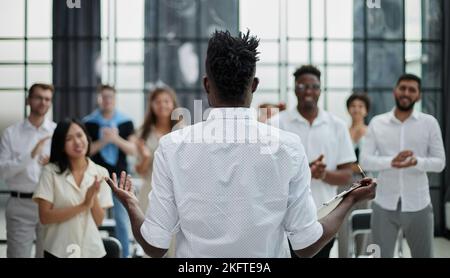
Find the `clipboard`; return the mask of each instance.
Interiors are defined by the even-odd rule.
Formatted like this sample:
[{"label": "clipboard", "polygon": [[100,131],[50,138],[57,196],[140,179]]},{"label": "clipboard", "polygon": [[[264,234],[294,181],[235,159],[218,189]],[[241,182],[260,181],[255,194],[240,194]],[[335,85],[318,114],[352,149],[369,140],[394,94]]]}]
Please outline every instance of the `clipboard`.
[{"label": "clipboard", "polygon": [[361,187],[365,186],[367,186],[359,183],[355,183],[347,190],[342,192],[327,202],[322,204],[322,206],[318,209],[317,214],[319,220],[326,216],[334,210],[340,203],[344,198],[347,195],[351,192]]}]

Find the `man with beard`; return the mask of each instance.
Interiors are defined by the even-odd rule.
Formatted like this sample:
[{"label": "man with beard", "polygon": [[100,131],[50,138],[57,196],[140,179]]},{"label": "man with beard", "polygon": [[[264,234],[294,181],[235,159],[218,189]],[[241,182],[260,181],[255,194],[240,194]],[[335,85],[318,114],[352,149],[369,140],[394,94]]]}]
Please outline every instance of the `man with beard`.
[{"label": "man with beard", "polygon": [[433,212],[430,197],[427,172],[441,172],[445,166],[445,154],[439,122],[432,116],[414,110],[414,105],[421,99],[421,78],[411,74],[406,74],[400,77],[394,90],[394,95],[396,102],[396,107],[391,111],[373,118],[369,126],[366,140],[361,153],[361,164],[367,171],[379,171],[377,194],[373,204],[372,231],[374,243],[380,246],[382,257],[393,257],[396,240],[399,230],[403,231],[411,251],[412,257],[424,257],[429,258],[433,256]]},{"label": "man with beard", "polygon": [[[324,110],[317,107],[321,92],[321,72],[315,67],[311,65],[305,65],[296,70],[294,74],[295,80],[295,93],[298,100],[298,106],[291,110],[282,112],[275,117],[271,118],[270,123],[284,130],[292,132],[298,135],[303,143],[310,167],[312,176],[311,187],[312,195],[317,207],[333,198],[337,193],[337,186],[347,186],[351,181],[352,174],[351,167],[354,162],[356,162],[356,158],[348,129],[344,121]],[[334,243],[334,238],[314,257],[318,258],[328,258]],[[296,257],[292,251],[292,258]]]},{"label": "man with beard", "polygon": [[34,84],[29,90],[26,104],[30,106],[30,115],[24,120],[5,129],[0,140],[0,178],[4,180],[11,192],[11,198],[7,201],[6,212],[7,244],[7,258],[30,258],[34,239],[36,241],[36,257],[43,257],[42,242],[42,228],[39,222],[38,207],[31,199],[40,177],[42,166],[48,162],[50,151],[50,139],[57,124],[45,118],[51,106],[54,89],[52,85],[44,84]]}]

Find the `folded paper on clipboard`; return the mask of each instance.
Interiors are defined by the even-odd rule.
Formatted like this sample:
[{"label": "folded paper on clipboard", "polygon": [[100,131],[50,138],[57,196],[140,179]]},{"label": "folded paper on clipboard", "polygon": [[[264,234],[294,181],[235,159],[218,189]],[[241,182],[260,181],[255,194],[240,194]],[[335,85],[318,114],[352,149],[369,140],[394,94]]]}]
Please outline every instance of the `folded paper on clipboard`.
[{"label": "folded paper on clipboard", "polygon": [[333,211],[340,203],[344,198],[347,195],[351,192],[358,188],[365,186],[364,184],[356,183],[355,183],[347,190],[342,192],[337,195],[332,199],[325,203],[323,203],[321,207],[317,210],[318,219],[320,219],[324,217]]}]

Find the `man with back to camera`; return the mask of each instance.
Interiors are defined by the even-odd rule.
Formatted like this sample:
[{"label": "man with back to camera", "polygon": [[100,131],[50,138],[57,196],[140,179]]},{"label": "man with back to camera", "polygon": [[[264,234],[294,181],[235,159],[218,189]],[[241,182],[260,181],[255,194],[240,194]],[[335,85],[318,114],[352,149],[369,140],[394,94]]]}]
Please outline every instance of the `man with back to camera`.
[{"label": "man with back to camera", "polygon": [[396,105],[391,111],[375,117],[371,120],[361,154],[361,165],[369,171],[377,171],[379,184],[377,191],[377,196],[372,205],[373,210],[371,228],[374,243],[380,246],[382,257],[392,258],[399,229],[403,231],[411,251],[412,257],[432,258],[433,254],[434,219],[429,190],[427,172],[441,173],[445,166],[445,152],[439,123],[433,116],[413,110],[414,106],[421,99],[421,79],[413,74],[404,74],[399,79],[393,92]]},{"label": "man with back to camera", "polygon": [[[321,93],[321,71],[312,65],[306,65],[297,69],[294,74],[295,80],[295,93],[299,104],[293,109],[282,112],[269,121],[274,125],[282,129],[295,133],[300,137],[310,164],[312,176],[311,187],[312,195],[317,206],[320,206],[334,197],[337,193],[337,186],[348,186],[351,182],[352,173],[351,168],[353,163],[357,160],[354,152],[352,143],[347,126],[344,121],[324,110],[319,108],[318,103]],[[334,243],[334,238],[314,257],[318,258],[328,258]]]},{"label": "man with back to camera", "polygon": [[[291,257],[287,237],[299,256],[306,257],[313,256],[334,237],[347,212],[356,202],[374,197],[376,184],[370,179],[362,181],[366,186],[356,190],[347,196],[332,213],[318,221],[316,208],[310,190],[311,174],[308,161],[298,136],[258,122],[255,111],[249,108],[259,82],[255,75],[259,40],[248,33],[234,37],[229,32],[216,31],[209,41],[206,62],[206,77],[202,80],[212,110],[206,121],[173,132],[163,137],[155,154],[152,183],[153,189],[150,194],[150,206],[144,216],[133,193],[130,177],[123,171],[118,181],[115,174],[108,181],[114,192],[128,210],[134,235],[147,254],[153,257],[162,257],[169,247],[172,235],[176,234],[176,257]],[[277,134],[277,148],[266,154],[267,139],[265,134]],[[257,130],[257,135],[238,131],[250,128]],[[203,131],[203,141],[190,142]],[[214,130],[214,135],[208,134],[207,130]]]},{"label": "man with back to camera", "polygon": [[0,178],[4,180],[11,192],[11,196],[8,201],[6,207],[7,253],[7,258],[30,258],[34,239],[36,242],[35,256],[39,258],[43,257],[43,228],[39,221],[38,207],[32,200],[33,193],[38,183],[42,166],[48,163],[50,153],[51,137],[56,126],[54,122],[45,118],[47,113],[51,107],[54,91],[54,87],[48,84],[36,83],[30,87],[27,98],[27,103],[30,107],[30,115],[24,120],[11,126],[4,130],[0,143]]}]

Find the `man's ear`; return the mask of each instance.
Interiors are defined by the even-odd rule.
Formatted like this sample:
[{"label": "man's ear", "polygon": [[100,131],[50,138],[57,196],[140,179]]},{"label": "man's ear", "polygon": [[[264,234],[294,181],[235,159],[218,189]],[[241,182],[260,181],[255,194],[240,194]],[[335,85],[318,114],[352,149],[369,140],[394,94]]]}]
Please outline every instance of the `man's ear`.
[{"label": "man's ear", "polygon": [[256,77],[253,79],[252,86],[252,93],[253,93],[257,90],[259,83],[259,79],[260,78]]},{"label": "man's ear", "polygon": [[209,94],[210,90],[210,86],[209,81],[207,76],[204,76],[203,79],[203,86],[207,94]]}]

